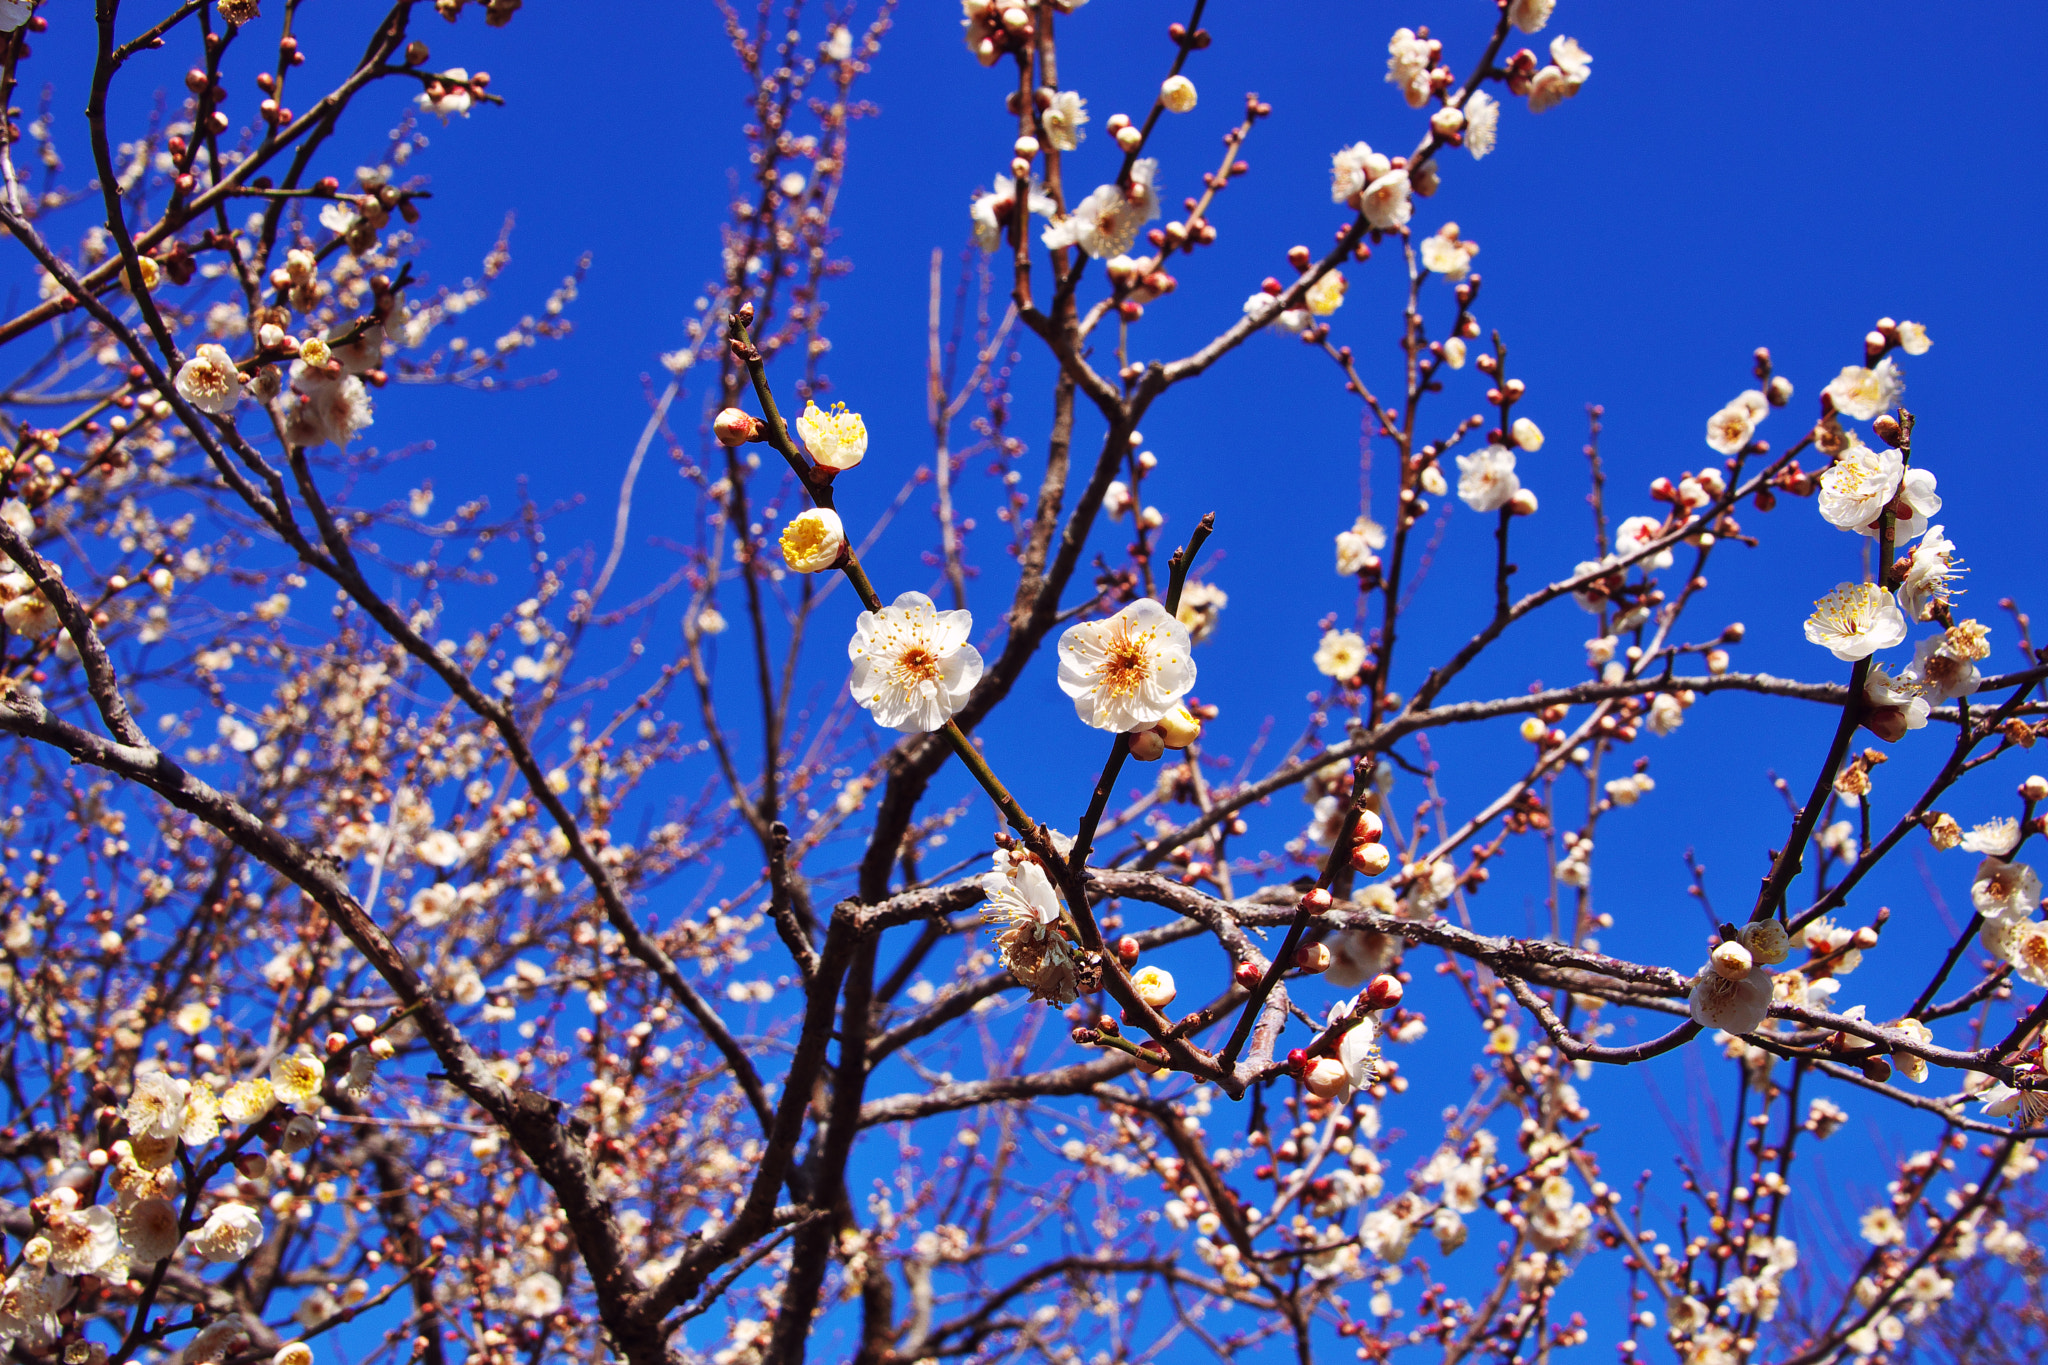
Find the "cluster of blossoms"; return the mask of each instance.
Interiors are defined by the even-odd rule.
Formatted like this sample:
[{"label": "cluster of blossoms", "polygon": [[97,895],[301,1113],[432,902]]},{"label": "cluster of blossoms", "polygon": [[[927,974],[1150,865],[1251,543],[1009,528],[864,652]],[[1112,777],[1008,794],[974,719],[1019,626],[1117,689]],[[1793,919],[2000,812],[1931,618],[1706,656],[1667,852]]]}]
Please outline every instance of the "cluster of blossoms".
[{"label": "cluster of blossoms", "polygon": [[[326,1068],[310,1051],[280,1053],[267,1074],[218,1088],[213,1077],[189,1079],[158,1068],[138,1074],[123,1112],[127,1134],[60,1175],[55,1186],[31,1204],[35,1225],[17,1265],[0,1286],[0,1344],[42,1350],[58,1338],[57,1314],[71,1301],[80,1275],[118,1283],[187,1249],[208,1263],[234,1263],[249,1256],[266,1239],[261,1205],[270,1172],[270,1159],[253,1153],[233,1157],[237,1178],[233,1191],[215,1198],[205,1219],[189,1230],[180,1211],[181,1169],[190,1170],[197,1155],[181,1160],[181,1149],[200,1149],[224,1136],[224,1124],[261,1131],[283,1158],[305,1150],[317,1138]],[[234,1346],[231,1337],[247,1338],[237,1318],[218,1318],[184,1356],[191,1361],[219,1360]],[[351,1064],[350,1091],[365,1096],[372,1057],[391,1056],[391,1045],[380,1037],[355,1052],[364,1065]],[[80,1190],[93,1188],[96,1175],[109,1203],[87,1202]],[[280,1365],[310,1365],[311,1353],[301,1346]],[[203,1167],[202,1176],[230,1159],[227,1152]],[[280,1104],[293,1112],[281,1122],[272,1117]],[[375,1033],[375,1022],[364,1017],[361,1032]]]}]

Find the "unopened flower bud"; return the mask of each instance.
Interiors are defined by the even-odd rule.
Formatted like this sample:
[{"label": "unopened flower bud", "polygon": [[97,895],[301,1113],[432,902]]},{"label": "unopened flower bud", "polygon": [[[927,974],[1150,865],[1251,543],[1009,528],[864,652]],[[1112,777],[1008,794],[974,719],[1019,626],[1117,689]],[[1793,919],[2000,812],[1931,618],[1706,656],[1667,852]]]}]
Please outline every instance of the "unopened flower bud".
[{"label": "unopened flower bud", "polygon": [[1135,152],[1143,145],[1144,135],[1137,127],[1127,125],[1114,134],[1115,139],[1121,149],[1126,152]]},{"label": "unopened flower bud", "polygon": [[1404,995],[1404,989],[1400,980],[1392,975],[1382,973],[1374,978],[1367,989],[1366,998],[1368,1007],[1375,1010],[1386,1010],[1399,1005]]},{"label": "unopened flower bud", "polygon": [[1160,92],[1160,102],[1169,111],[1177,114],[1188,112],[1196,108],[1198,93],[1192,81],[1185,76],[1174,75],[1167,78],[1162,84]]},{"label": "unopened flower bud", "polygon": [[1140,1051],[1157,1059],[1157,1064],[1149,1069],[1149,1074],[1156,1078],[1168,1075],[1171,1069],[1167,1064],[1167,1050],[1164,1044],[1156,1040],[1149,1040],[1139,1046]]},{"label": "unopened flower bud", "polygon": [[1017,138],[1014,144],[1014,152],[1017,157],[1028,160],[1036,156],[1040,150],[1040,144],[1034,136],[1024,135]]},{"label": "unopened flower bud", "polygon": [[1334,960],[1334,954],[1327,944],[1320,942],[1300,946],[1295,952],[1295,965],[1301,972],[1320,973],[1326,971]]},{"label": "unopened flower bud", "polygon": [[1127,969],[1137,961],[1140,951],[1139,941],[1133,936],[1127,934],[1120,937],[1116,944],[1116,951],[1120,961]]},{"label": "unopened flower bud", "polygon": [[1528,716],[1521,724],[1519,732],[1524,741],[1533,743],[1542,740],[1548,731],[1545,723],[1537,716]]},{"label": "unopened flower bud", "polygon": [[1350,864],[1356,871],[1368,877],[1376,877],[1387,871],[1391,864],[1391,855],[1383,844],[1367,843],[1356,846],[1350,856]]},{"label": "unopened flower bud", "polygon": [[714,435],[720,444],[729,447],[735,447],[759,439],[761,424],[749,414],[737,408],[726,408],[718,413],[713,422]]},{"label": "unopened flower bud", "polygon": [[1316,1059],[1307,1066],[1302,1075],[1304,1085],[1312,1094],[1327,1099],[1342,1095],[1349,1087],[1349,1075],[1341,1061],[1328,1057]]},{"label": "unopened flower bud", "polygon": [[1895,417],[1888,413],[1881,413],[1872,421],[1872,431],[1887,445],[1897,449],[1902,444],[1904,437],[1901,425]]},{"label": "unopened flower bud", "polygon": [[1131,756],[1141,762],[1151,762],[1159,760],[1167,748],[1165,739],[1157,729],[1150,729],[1129,735],[1129,748]]},{"label": "unopened flower bud", "polygon": [[1518,490],[1509,500],[1508,507],[1511,513],[1518,516],[1529,516],[1535,514],[1539,506],[1537,495],[1530,489],[1525,487]]},{"label": "unopened flower bud", "polygon": [[1465,123],[1465,116],[1459,108],[1446,107],[1439,110],[1431,116],[1430,123],[1431,128],[1439,137],[1447,139],[1461,130]]},{"label": "unopened flower bud", "polygon": [[1201,724],[1183,704],[1176,704],[1158,723],[1155,729],[1162,738],[1166,749],[1182,750],[1200,739],[1202,732]]},{"label": "unopened flower bud", "polygon": [[1164,969],[1156,966],[1148,966],[1140,969],[1132,975],[1132,986],[1138,998],[1153,1009],[1163,1009],[1172,1003],[1178,993],[1172,975]]},{"label": "unopened flower bud", "polygon": [[1233,976],[1237,984],[1248,991],[1256,988],[1263,978],[1264,974],[1255,962],[1246,961],[1238,963],[1234,969]]},{"label": "unopened flower bud", "polygon": [[1321,911],[1329,909],[1334,902],[1331,893],[1325,888],[1317,886],[1304,893],[1301,898],[1301,904],[1313,911]]},{"label": "unopened flower bud", "polygon": [[1892,1068],[1888,1059],[1883,1057],[1870,1057],[1862,1063],[1862,1074],[1869,1080],[1881,1083],[1890,1080]]},{"label": "unopened flower bud", "polygon": [[2018,791],[2022,799],[2031,802],[2038,802],[2048,798],[2048,777],[2038,775],[2031,775],[2020,784]]},{"label": "unopened flower bud", "polygon": [[1516,418],[1510,429],[1509,434],[1514,444],[1524,451],[1534,452],[1542,447],[1544,440],[1543,432],[1530,418]]},{"label": "unopened flower bud", "polygon": [[1747,979],[1755,967],[1750,951],[1739,942],[1729,941],[1716,946],[1711,956],[1711,966],[1716,974],[1729,981],[1739,981]]}]

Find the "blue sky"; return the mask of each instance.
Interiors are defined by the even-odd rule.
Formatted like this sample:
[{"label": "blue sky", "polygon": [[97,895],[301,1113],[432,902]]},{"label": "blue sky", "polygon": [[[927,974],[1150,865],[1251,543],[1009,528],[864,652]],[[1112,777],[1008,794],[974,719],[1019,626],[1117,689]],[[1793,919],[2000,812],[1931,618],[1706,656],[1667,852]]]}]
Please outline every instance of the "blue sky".
[{"label": "blue sky", "polygon": [[[1968,611],[1994,621],[1994,663],[2016,660],[2000,596],[2039,608],[2044,580],[2026,509],[2048,492],[2023,414],[2039,382],[2023,328],[2045,303],[2032,237],[2048,209],[2038,168],[2048,12],[2032,6],[1647,5],[1564,0],[1545,37],[1570,33],[1594,55],[1594,76],[1578,98],[1537,119],[1512,106],[1488,161],[1450,156],[1442,193],[1417,207],[1421,230],[1451,219],[1482,246],[1482,323],[1501,330],[1549,444],[1520,470],[1545,507],[1517,530],[1523,588],[1570,570],[1590,541],[1579,447],[1586,403],[1603,403],[1612,514],[1648,511],[1647,481],[1705,464],[1704,419],[1748,384],[1751,348],[1768,344],[1798,395],[1762,432],[1782,447],[1880,314],[1925,322],[1936,346],[1906,366],[1918,461],[1940,475],[1944,523],[1970,565]],[[646,414],[644,390],[715,268],[728,172],[741,160],[739,78],[711,5],[567,6],[532,0],[507,30],[420,20],[436,64],[488,69],[507,104],[431,130],[425,270],[440,283],[471,273],[508,212],[517,214],[512,266],[471,335],[494,335],[590,253],[572,337],[528,358],[554,380],[509,394],[394,388],[380,394],[376,441],[434,443],[391,480],[394,494],[428,473],[447,499],[486,491],[507,511],[521,478],[540,501],[588,498],[550,532],[556,546],[608,538],[613,494]],[[1319,617],[1351,608],[1329,546],[1355,512],[1359,413],[1331,368],[1289,337],[1258,337],[1200,382],[1167,397],[1144,424],[1170,540],[1216,509],[1215,576],[1232,600],[1196,691],[1225,709],[1211,746],[1239,754],[1268,716],[1282,735],[1298,727]],[[1213,45],[1188,66],[1204,98],[1155,142],[1170,205],[1194,188],[1247,89],[1275,105],[1245,153],[1253,168],[1212,215],[1222,234],[1136,332],[1141,353],[1170,359],[1218,332],[1297,240],[1319,248],[1343,219],[1326,194],[1330,151],[1360,138],[1394,151],[1414,143],[1419,120],[1381,79],[1389,30],[1429,22],[1462,74],[1493,18],[1477,0],[1436,0],[1425,7],[1212,4]],[[973,64],[947,4],[910,0],[860,91],[880,112],[857,127],[835,251],[854,267],[829,293],[832,393],[863,413],[874,440],[866,466],[839,486],[850,523],[872,519],[931,451],[923,417],[925,282],[932,248],[961,249],[969,196],[1003,165],[1011,135],[1002,77]],[[1660,791],[1604,830],[1596,888],[1617,923],[1606,948],[1690,969],[1704,939],[1678,854],[1695,846],[1726,906],[1742,901],[1786,823],[1768,773],[1804,790],[1825,750],[1831,718],[1812,707],[1728,697],[1704,702],[1677,736],[1645,745]],[[1691,639],[1738,619],[1750,628],[1738,665],[1812,679],[1847,673],[1798,634],[1811,600],[1860,569],[1856,543],[1789,498],[1770,516],[1743,515],[1765,545],[1717,554]],[[1064,25],[1063,82],[1088,96],[1097,134],[1067,167],[1078,189],[1113,173],[1103,117],[1143,110],[1171,54],[1162,32],[1185,8],[1152,0],[1096,0]],[[1103,745],[1074,723],[1046,663],[987,732],[991,757],[1035,813],[1070,826]],[[1926,943],[1945,937],[1931,897],[1967,904],[1967,864],[1910,850],[1858,900],[1855,923],[1887,903],[1910,942],[1875,954],[1846,993],[1886,1018]],[[1399,689],[1484,621],[1489,527],[1459,509],[1405,644]],[[1563,603],[1453,689],[1457,699],[1579,679],[1590,620]],[[1358,267],[1336,330],[1383,388],[1396,383],[1396,256]],[[674,563],[652,540],[683,533],[686,489],[664,463],[645,477],[617,602],[665,578]],[[1404,1066],[1423,1077],[1403,1126],[1422,1127],[1468,1066],[1473,1031],[1449,1012]],[[1454,818],[1491,794],[1482,779],[1523,755],[1507,726],[1441,742]],[[928,511],[915,499],[873,557],[885,595],[927,582]],[[1525,857],[1473,907],[1482,929],[1530,929],[1536,866]],[[1611,1114],[1603,1139],[1617,1175],[1668,1164],[1664,1127]],[[1048,370],[1028,346],[1015,383],[1028,479],[1041,459]],[[1880,775],[1880,812],[1933,764],[1933,743],[1916,736]],[[1966,824],[2004,801],[2016,774],[2001,768],[1955,805]],[[1696,1056],[1654,1067],[1655,1083],[1682,1117]],[[1440,409],[1443,426],[1477,407],[1485,381],[1468,367]],[[1607,1076],[1586,1087],[1594,1108],[1640,1093],[1636,1076]],[[1008,592],[993,537],[983,537],[987,612]],[[841,676],[836,643],[813,659],[821,697]],[[704,393],[688,390],[675,423],[693,445]],[[978,483],[967,511],[993,528],[993,491]],[[317,63],[331,14],[314,11],[304,32]],[[1866,1136],[1880,1119],[1875,1105],[1844,1098]],[[742,687],[741,656],[729,651],[722,683]],[[1090,450],[1100,428],[1085,416],[1076,450]]]}]

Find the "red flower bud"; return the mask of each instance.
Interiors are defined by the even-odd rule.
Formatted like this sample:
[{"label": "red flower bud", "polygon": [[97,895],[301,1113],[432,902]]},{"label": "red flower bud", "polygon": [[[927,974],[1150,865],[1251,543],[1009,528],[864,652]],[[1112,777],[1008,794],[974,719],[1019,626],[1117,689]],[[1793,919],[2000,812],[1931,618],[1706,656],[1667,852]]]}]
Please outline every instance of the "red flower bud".
[{"label": "red flower bud", "polygon": [[1384,1010],[1398,1005],[1403,997],[1403,985],[1396,977],[1386,974],[1382,974],[1375,977],[1368,987],[1366,999],[1369,1007],[1376,1010]]}]

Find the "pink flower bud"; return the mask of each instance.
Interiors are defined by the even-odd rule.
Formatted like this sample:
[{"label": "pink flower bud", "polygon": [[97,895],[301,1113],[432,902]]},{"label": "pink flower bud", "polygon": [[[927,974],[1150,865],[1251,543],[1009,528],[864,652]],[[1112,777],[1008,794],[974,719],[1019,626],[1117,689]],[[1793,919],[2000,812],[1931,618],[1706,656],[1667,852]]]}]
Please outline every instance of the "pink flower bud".
[{"label": "pink flower bud", "polygon": [[1327,889],[1319,886],[1303,893],[1300,904],[1314,911],[1321,911],[1329,909],[1333,903],[1333,897]]},{"label": "pink flower bud", "polygon": [[1140,946],[1137,939],[1130,935],[1124,935],[1117,940],[1116,951],[1119,959],[1127,969],[1137,960],[1140,952]]},{"label": "pink flower bud", "polygon": [[1326,971],[1335,959],[1330,946],[1321,942],[1299,946],[1295,954],[1295,964],[1298,969],[1306,972],[1319,973]]},{"label": "pink flower bud", "polygon": [[1368,1007],[1375,1010],[1384,1010],[1400,1005],[1405,990],[1398,978],[1387,974],[1380,974],[1374,978],[1368,987],[1366,997]]},{"label": "pink flower bud", "polygon": [[761,438],[760,423],[749,414],[737,408],[726,408],[716,415],[713,425],[714,435],[722,446],[735,447]]},{"label": "pink flower bud", "polygon": [[1237,984],[1247,990],[1255,989],[1263,978],[1263,973],[1255,962],[1246,961],[1238,963],[1234,970],[1234,978]]}]

